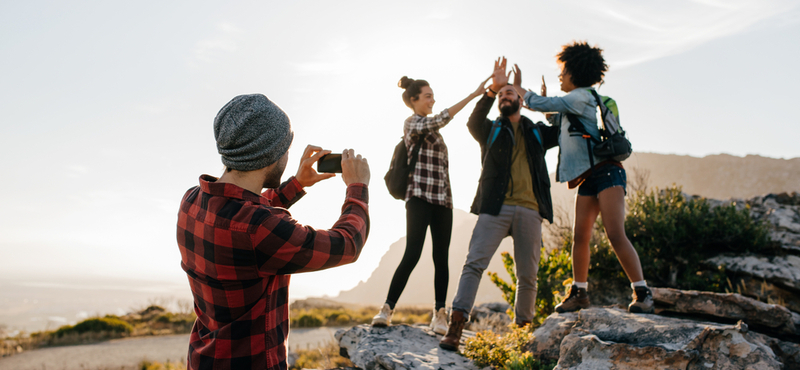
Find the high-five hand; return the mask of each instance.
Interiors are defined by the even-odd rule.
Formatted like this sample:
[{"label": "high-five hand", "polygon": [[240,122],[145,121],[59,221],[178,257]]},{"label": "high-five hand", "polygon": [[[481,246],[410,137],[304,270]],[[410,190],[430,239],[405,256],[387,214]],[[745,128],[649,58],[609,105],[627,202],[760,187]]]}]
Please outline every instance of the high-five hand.
[{"label": "high-five hand", "polygon": [[511,72],[506,73],[507,61],[505,57],[500,57],[495,61],[494,66],[492,77],[492,84],[491,89],[496,92],[499,92],[500,89],[508,84],[508,80]]},{"label": "high-five hand", "polygon": [[546,85],[543,74],[542,76],[542,83],[541,92],[541,96],[546,97],[547,95],[547,89]]},{"label": "high-five hand", "polygon": [[472,96],[476,97],[482,95],[483,95],[487,88],[486,85],[486,83],[493,77],[491,76],[489,77],[483,81],[472,95]]}]

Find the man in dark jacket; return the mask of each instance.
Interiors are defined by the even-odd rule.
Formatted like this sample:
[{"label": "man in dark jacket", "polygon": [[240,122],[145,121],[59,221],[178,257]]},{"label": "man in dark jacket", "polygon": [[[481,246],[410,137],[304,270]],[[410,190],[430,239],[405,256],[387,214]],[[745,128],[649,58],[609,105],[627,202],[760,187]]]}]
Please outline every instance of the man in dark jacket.
[{"label": "man in dark jacket", "polygon": [[[481,176],[476,196],[470,211],[479,215],[470,243],[469,250],[452,307],[451,320],[447,333],[440,343],[442,349],[457,350],[462,330],[474,303],[481,277],[503,238],[510,234],[514,240],[514,248],[517,282],[515,305],[515,318],[517,325],[523,326],[531,322],[534,316],[537,289],[536,280],[541,249],[541,225],[543,218],[552,222],[552,206],[549,177],[544,157],[546,150],[558,145],[558,128],[536,123],[521,115],[522,98],[507,81],[505,58],[495,62],[492,86],[476,105],[467,125],[471,134],[480,145],[483,163]],[[486,118],[496,97],[501,116],[494,121]]]}]

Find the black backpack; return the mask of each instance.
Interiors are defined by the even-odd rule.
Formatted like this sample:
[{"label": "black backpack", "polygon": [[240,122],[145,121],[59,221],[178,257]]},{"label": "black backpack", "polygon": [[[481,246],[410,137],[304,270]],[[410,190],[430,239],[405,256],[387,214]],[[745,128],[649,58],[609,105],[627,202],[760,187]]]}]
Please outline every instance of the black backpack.
[{"label": "black backpack", "polygon": [[[593,152],[595,156],[610,158],[620,162],[628,158],[632,153],[632,145],[625,135],[625,131],[621,127],[614,112],[616,108],[616,102],[608,96],[603,101],[594,89],[589,89],[594,97],[601,112],[601,117],[603,124],[603,129],[599,131],[602,137],[598,140],[587,133],[584,126],[580,122],[576,116],[572,114],[567,114],[570,124],[568,132],[581,132],[587,141],[587,150],[590,150],[589,158],[591,167],[594,167]],[[593,140],[596,144],[593,150],[591,150],[589,140]]]},{"label": "black backpack", "polygon": [[384,177],[385,182],[390,194],[396,199],[404,200],[407,189],[409,176],[411,172],[417,163],[418,155],[421,145],[421,141],[425,138],[422,136],[417,139],[415,148],[410,162],[408,161],[407,148],[403,139],[396,145],[389,169]]}]

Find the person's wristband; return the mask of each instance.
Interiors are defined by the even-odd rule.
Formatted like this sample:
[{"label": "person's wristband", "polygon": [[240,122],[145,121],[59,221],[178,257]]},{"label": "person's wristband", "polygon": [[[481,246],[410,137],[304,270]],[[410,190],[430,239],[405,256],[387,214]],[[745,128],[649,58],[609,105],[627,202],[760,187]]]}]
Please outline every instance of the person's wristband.
[{"label": "person's wristband", "polygon": [[489,87],[488,90],[489,91],[495,95],[496,95],[498,94],[499,93],[491,89],[491,87]]}]

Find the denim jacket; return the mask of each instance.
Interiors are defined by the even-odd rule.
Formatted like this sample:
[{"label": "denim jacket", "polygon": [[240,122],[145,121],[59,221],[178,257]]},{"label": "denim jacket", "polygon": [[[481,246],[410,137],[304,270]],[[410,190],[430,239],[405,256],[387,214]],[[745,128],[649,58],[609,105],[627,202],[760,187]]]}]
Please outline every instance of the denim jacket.
[{"label": "denim jacket", "polygon": [[[608,158],[593,156],[591,149],[596,145],[592,140],[585,139],[580,132],[569,132],[570,121],[567,117],[566,112],[576,115],[589,134],[596,139],[600,140],[600,133],[597,124],[597,104],[589,88],[576,88],[563,97],[543,97],[530,91],[525,94],[524,99],[527,106],[533,110],[544,112],[558,112],[547,120],[553,125],[560,127],[558,164],[555,178],[559,182],[567,182],[576,178],[591,168],[590,154],[596,164]],[[588,140],[590,148],[586,148]]]}]

